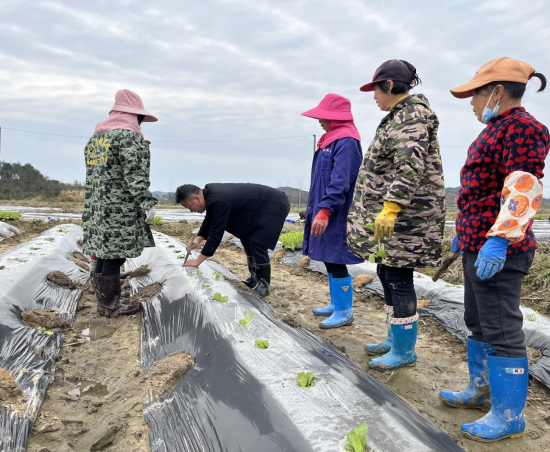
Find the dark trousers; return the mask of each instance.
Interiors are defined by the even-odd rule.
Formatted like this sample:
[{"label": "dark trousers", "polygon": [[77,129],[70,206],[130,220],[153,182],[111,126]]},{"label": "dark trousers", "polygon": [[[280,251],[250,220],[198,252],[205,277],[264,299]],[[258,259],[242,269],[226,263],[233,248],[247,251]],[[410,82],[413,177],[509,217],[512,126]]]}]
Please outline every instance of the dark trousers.
[{"label": "dark trousers", "polygon": [[95,274],[101,274],[105,276],[116,275],[120,275],[120,267],[124,264],[126,260],[125,258],[117,259],[105,259],[97,258],[97,264]]},{"label": "dark trousers", "polygon": [[350,275],[349,274],[347,267],[345,264],[339,264],[329,263],[325,262],[324,264],[327,270],[328,271],[326,272],[331,274],[333,278],[346,278]]},{"label": "dark trousers", "polygon": [[248,259],[252,258],[253,265],[265,265],[270,263],[268,251],[266,247],[250,241],[242,240],[241,241]]},{"label": "dark trousers", "polygon": [[393,306],[394,312],[393,316],[396,318],[407,318],[416,315],[417,303],[416,293],[414,287],[413,273],[415,269],[409,268],[403,268],[391,267],[384,265],[377,265],[377,273],[383,287],[386,305]]},{"label": "dark trousers", "polygon": [[478,256],[478,252],[468,252],[463,253],[464,287],[464,318],[466,325],[473,335],[474,340],[488,343],[494,347],[499,357],[521,358],[526,356],[525,336],[522,329],[523,321],[523,316],[520,310],[520,298],[523,279],[528,273],[534,258],[534,251],[508,255],[503,269],[488,280],[481,280],[476,274],[477,269],[474,265]]}]

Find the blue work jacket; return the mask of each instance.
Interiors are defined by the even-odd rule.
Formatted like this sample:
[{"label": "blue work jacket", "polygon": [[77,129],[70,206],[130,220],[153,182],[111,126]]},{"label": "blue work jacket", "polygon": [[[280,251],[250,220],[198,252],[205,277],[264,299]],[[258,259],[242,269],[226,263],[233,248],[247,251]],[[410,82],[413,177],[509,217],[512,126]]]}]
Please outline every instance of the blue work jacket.
[{"label": "blue work jacket", "polygon": [[[356,181],[362,159],[361,143],[354,138],[347,137],[336,140],[325,148],[317,150],[313,159],[311,181],[305,224],[303,247],[303,254],[308,256],[312,259],[324,262],[340,264],[356,264],[364,261],[353,254],[348,250],[346,233],[348,212],[353,198]],[[319,237],[312,237],[311,230],[313,220],[321,208],[327,208],[331,213],[326,231]]]}]

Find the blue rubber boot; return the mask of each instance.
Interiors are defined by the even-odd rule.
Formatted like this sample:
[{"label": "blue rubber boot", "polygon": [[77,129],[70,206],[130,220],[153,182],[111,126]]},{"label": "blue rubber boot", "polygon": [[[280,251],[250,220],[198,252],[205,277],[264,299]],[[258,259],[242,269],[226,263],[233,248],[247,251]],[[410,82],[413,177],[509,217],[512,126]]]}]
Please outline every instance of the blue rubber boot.
[{"label": "blue rubber boot", "polygon": [[317,308],[313,309],[313,312],[315,316],[330,316],[333,314],[334,310],[333,294],[332,283],[332,274],[328,273],[329,284],[330,296],[330,300],[329,305],[323,308]]},{"label": "blue rubber boot", "polygon": [[446,390],[440,391],[439,396],[444,403],[452,407],[463,408],[482,408],[491,406],[490,397],[489,383],[487,371],[487,354],[495,351],[491,344],[476,341],[470,336],[467,343],[468,353],[468,365],[470,378],[470,382],[467,388],[459,392],[454,392]]},{"label": "blue rubber boot", "polygon": [[522,437],[525,427],[525,420],[522,413],[526,403],[528,388],[528,358],[509,358],[497,357],[496,352],[492,352],[487,355],[487,360],[491,401],[492,406],[490,412],[480,419],[472,423],[463,424],[461,430],[470,439],[483,442],[492,442],[508,438]]},{"label": "blue rubber boot", "polygon": [[393,314],[393,307],[386,305],[385,309],[387,317],[386,321],[387,325],[387,336],[385,340],[380,343],[376,344],[366,344],[365,347],[366,352],[371,355],[378,355],[388,353],[391,349],[393,341],[393,337],[390,322],[389,324],[390,315]]},{"label": "blue rubber boot", "polygon": [[390,324],[393,337],[393,342],[391,350],[382,356],[369,361],[368,366],[381,371],[392,370],[402,367],[415,365],[417,360],[417,356],[415,352],[415,347],[417,336],[417,323],[418,315],[404,319],[395,319],[392,317],[390,321],[401,320],[415,319],[409,323],[398,324]]},{"label": "blue rubber boot", "polygon": [[352,307],[353,301],[352,277],[349,276],[345,278],[332,278],[331,284],[332,290],[332,301],[334,304],[334,311],[332,315],[320,323],[319,326],[322,329],[328,329],[341,327],[346,325],[350,325],[353,321]]}]

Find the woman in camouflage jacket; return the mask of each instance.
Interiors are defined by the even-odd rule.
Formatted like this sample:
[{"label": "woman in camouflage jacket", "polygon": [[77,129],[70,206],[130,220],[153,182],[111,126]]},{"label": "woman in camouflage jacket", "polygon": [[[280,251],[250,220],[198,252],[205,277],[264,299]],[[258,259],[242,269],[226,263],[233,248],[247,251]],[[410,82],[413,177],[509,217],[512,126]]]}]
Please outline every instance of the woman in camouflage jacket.
[{"label": "woman in camouflage jacket", "polygon": [[154,247],[154,241],[148,224],[154,217],[154,205],[158,202],[149,191],[149,178],[150,156],[149,145],[142,135],[140,126],[142,121],[153,122],[158,120],[143,109],[143,104],[138,95],[127,90],[120,90],[115,97],[115,104],[111,110],[108,119],[98,124],[85,149],[86,174],[84,224],[84,252],[98,258],[95,272],[92,276],[98,302],[98,311],[100,315],[133,315],[141,309],[141,304],[121,305],[120,268],[127,258],[139,257],[145,247]]},{"label": "woman in camouflage jacket", "polygon": [[403,60],[390,60],[381,65],[375,73],[372,82],[362,87],[361,91],[374,91],[374,97],[381,110],[389,112],[380,123],[374,139],[366,152],[358,178],[354,199],[348,219],[348,243],[351,251],[369,261],[378,263],[377,272],[384,289],[388,327],[387,339],[378,344],[366,344],[368,354],[385,354],[370,361],[369,366],[384,370],[415,364],[417,358],[415,351],[418,318],[413,278],[414,268],[440,265],[445,215],[445,189],[437,135],[439,121],[423,94],[409,96],[409,90],[420,82],[413,65]]}]

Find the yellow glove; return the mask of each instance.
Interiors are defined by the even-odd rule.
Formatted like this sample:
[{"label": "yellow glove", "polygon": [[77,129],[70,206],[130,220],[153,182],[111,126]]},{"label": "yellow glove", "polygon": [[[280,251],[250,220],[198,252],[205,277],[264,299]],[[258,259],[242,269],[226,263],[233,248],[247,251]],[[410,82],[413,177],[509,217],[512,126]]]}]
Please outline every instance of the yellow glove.
[{"label": "yellow glove", "polygon": [[383,209],[377,217],[375,221],[375,239],[391,238],[393,235],[397,215],[402,209],[402,207],[395,203],[385,201]]}]

